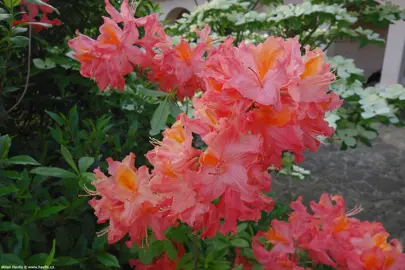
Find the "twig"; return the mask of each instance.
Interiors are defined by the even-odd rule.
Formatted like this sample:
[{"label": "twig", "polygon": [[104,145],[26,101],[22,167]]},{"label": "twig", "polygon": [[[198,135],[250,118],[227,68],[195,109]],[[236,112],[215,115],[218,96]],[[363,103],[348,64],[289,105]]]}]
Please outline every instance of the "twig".
[{"label": "twig", "polygon": [[335,39],[331,39],[329,43],[327,43],[326,47],[322,50],[325,51],[334,43]]},{"label": "twig", "polygon": [[[24,97],[27,91],[30,77],[31,69],[31,60],[32,34],[32,24],[29,24],[29,32],[28,51],[28,60],[27,75],[24,90],[22,94],[14,106],[10,108],[7,112],[8,113],[9,113],[14,109],[17,107]],[[32,21],[32,12],[30,12],[30,21]]]},{"label": "twig", "polygon": [[254,10],[255,9],[259,2],[259,0],[258,0],[251,6],[250,10]]},{"label": "twig", "polygon": [[304,47],[309,40],[310,40],[311,36],[315,33],[319,26],[317,24],[316,27],[313,28],[313,29],[304,40],[301,41],[303,42],[300,42]]},{"label": "twig", "polygon": [[197,240],[198,242],[197,234],[194,234],[193,237],[193,247],[194,263],[194,270],[198,270],[198,249]]}]

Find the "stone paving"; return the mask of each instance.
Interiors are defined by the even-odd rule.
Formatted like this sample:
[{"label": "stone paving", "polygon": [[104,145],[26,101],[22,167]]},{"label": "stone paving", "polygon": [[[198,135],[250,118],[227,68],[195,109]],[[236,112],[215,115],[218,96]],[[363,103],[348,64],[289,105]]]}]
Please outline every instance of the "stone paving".
[{"label": "stone paving", "polygon": [[353,150],[340,151],[337,145],[321,146],[317,153],[308,153],[304,162],[300,164],[303,168],[311,170],[312,175],[304,180],[292,180],[278,176],[273,178],[273,190],[281,200],[291,200],[291,195],[302,195],[305,203],[318,199],[323,192],[343,195],[348,209],[358,204],[363,205],[364,211],[356,216],[360,220],[381,221],[392,236],[400,239],[405,244],[405,128],[383,127],[379,137],[372,141],[373,147],[361,146]]}]

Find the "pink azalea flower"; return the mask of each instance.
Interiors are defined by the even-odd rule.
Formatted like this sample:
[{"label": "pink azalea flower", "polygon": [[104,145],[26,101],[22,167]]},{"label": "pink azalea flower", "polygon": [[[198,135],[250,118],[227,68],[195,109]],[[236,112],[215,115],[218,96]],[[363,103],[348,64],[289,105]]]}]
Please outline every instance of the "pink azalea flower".
[{"label": "pink azalea flower", "polygon": [[114,243],[118,241],[128,232],[131,238],[126,244],[130,247],[135,241],[139,246],[147,234],[147,228],[149,227],[154,231],[155,235],[158,239],[164,239],[163,231],[170,225],[163,217],[162,207],[165,202],[161,196],[153,193],[149,186],[150,176],[147,167],[143,166],[138,169],[134,169],[134,155],[130,154],[121,163],[108,158],[110,178],[106,176],[98,170],[94,170],[98,179],[92,183],[96,190],[95,195],[101,196],[101,200],[93,199],[90,201],[90,205],[95,209],[95,213],[99,218],[99,223],[103,223],[109,220],[110,226],[105,231],[108,235],[109,243]]}]

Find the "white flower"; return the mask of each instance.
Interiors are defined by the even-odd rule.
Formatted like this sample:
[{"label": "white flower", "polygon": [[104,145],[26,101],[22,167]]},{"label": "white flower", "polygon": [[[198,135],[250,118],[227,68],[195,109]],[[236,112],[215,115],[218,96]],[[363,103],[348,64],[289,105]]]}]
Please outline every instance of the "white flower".
[{"label": "white flower", "polygon": [[361,27],[359,27],[355,29],[356,32],[360,34],[365,35],[369,40],[381,42],[385,42],[385,40],[381,38],[379,34],[369,29],[364,29]]},{"label": "white flower", "polygon": [[310,171],[303,168],[299,166],[295,165],[292,166],[293,171],[294,171],[303,175],[310,175],[311,172]]},{"label": "white flower", "polygon": [[346,78],[350,77],[350,74],[363,75],[363,70],[356,67],[353,59],[348,59],[344,58],[341,56],[336,56],[334,57],[328,58],[328,63],[332,64],[331,65],[331,68],[336,69],[339,76],[339,77]]},{"label": "white flower", "polygon": [[405,100],[405,87],[399,84],[395,84],[387,87],[381,87],[381,88],[380,96],[390,99],[394,99]]},{"label": "white flower", "polygon": [[378,115],[385,116],[394,116],[392,111],[385,99],[379,99],[375,100],[375,99],[371,102],[373,103],[368,103],[364,100],[360,100],[361,105],[362,103],[362,109],[365,111],[361,114],[364,119],[368,119]]},{"label": "white flower", "polygon": [[365,93],[361,95],[361,100],[358,102],[364,106],[372,106],[376,104],[382,100],[379,95],[378,95],[374,93],[366,91],[371,88],[373,89],[377,89],[374,87],[370,87],[366,89],[367,90],[363,92]]},{"label": "white flower", "polygon": [[336,122],[342,118],[340,116],[336,114],[338,112],[327,112],[325,116],[325,122],[326,120],[331,128],[332,126],[335,130],[337,127],[337,126]]}]

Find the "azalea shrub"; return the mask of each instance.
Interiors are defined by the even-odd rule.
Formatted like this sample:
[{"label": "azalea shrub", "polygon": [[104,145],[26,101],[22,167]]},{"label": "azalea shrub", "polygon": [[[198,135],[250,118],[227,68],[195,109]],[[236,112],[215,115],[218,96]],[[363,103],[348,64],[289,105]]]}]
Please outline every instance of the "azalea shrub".
[{"label": "azalea shrub", "polygon": [[[155,14],[134,18],[135,6],[124,0],[119,11],[107,0],[106,10],[110,16],[105,18],[96,40],[80,33],[68,42],[80,64],[80,71],[83,76],[95,80],[101,91],[126,91],[126,80],[135,75],[149,80],[154,86],[153,94],[160,102],[151,120],[152,136],[163,129],[162,138],[150,138],[154,148],[146,153],[147,165],[135,166],[136,156],[130,152],[121,162],[108,157],[108,174],[97,168],[93,172],[97,179],[84,186],[84,191],[92,198],[89,202],[100,224],[109,223],[97,235],[106,237],[110,245],[124,240],[127,248],[135,253],[129,264],[137,269],[403,269],[405,258],[398,240],[388,240],[389,235],[380,223],[360,221],[351,217],[361,211],[361,206],[346,212],[343,198],[335,195],[323,194],[318,203],[312,202],[310,213],[306,210],[301,197],[290,205],[291,209],[276,203],[272,197],[269,167],[281,168],[285,152],[291,153],[296,162],[302,162],[304,150],[317,151],[323,137],[332,137],[334,130],[325,119],[327,113],[338,109],[344,101],[334,92],[328,89],[336,79],[321,49],[301,45],[298,38],[269,37],[257,45],[236,41],[232,36],[218,42],[210,34],[210,27],[195,29],[197,39],[194,45],[182,38],[176,42],[166,33]],[[184,110],[170,127],[166,128],[166,120],[179,103]],[[156,124],[163,119],[163,124]]]}]

